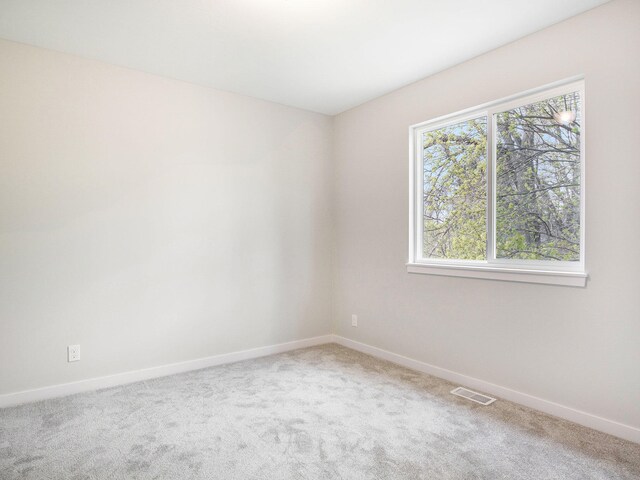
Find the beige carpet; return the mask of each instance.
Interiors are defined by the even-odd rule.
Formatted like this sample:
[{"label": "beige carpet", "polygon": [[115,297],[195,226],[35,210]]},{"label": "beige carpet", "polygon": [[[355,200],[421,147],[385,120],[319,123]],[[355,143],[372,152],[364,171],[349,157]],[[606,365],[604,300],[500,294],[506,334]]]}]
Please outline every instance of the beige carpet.
[{"label": "beige carpet", "polygon": [[486,408],[449,394],[452,384],[334,345],[326,345],[134,384],[126,386],[0,410],[0,479],[160,479],[164,480],[191,479],[530,479],[640,479],[640,445],[630,443],[500,400]]}]

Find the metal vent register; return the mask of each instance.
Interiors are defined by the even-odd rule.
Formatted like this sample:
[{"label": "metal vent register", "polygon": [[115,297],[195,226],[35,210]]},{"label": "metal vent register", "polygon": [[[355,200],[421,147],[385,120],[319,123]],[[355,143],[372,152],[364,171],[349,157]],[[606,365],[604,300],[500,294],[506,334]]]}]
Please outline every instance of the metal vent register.
[{"label": "metal vent register", "polygon": [[458,387],[453,390],[450,393],[470,400],[483,405],[488,405],[494,402],[496,399],[474,391],[472,391],[463,387]]}]

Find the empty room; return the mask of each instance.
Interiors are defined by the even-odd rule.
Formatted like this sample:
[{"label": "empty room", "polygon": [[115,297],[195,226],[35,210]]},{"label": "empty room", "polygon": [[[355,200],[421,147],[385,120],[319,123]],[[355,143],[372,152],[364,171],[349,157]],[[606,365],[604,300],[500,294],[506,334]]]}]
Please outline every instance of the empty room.
[{"label": "empty room", "polygon": [[640,0],[0,0],[0,480],[409,480],[640,480],[640,275],[640,146]]}]

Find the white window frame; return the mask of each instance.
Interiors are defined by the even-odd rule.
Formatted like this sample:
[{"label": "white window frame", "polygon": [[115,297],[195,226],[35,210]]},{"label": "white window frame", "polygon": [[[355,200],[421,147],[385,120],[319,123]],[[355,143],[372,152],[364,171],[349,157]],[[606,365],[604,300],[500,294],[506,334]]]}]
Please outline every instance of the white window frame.
[{"label": "white window frame", "polygon": [[[409,128],[410,146],[409,257],[406,270],[411,273],[479,278],[497,280],[585,287],[588,275],[585,270],[585,197],[585,93],[583,77],[576,77],[538,88],[414,125]],[[563,261],[513,260],[496,258],[495,246],[496,204],[493,197],[496,184],[496,114],[522,106],[573,92],[579,92],[581,104],[580,156],[581,162],[580,177],[580,260],[575,262]],[[485,116],[487,119],[487,251],[486,260],[462,260],[427,258],[423,257],[423,160],[421,140],[423,133],[467,120]]]}]

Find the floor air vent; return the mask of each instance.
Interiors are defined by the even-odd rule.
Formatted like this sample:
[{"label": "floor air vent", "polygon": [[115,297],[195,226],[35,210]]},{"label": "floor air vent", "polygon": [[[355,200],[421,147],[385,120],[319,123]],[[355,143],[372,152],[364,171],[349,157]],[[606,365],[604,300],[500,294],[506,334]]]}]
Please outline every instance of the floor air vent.
[{"label": "floor air vent", "polygon": [[458,387],[453,390],[449,393],[468,399],[486,406],[494,402],[496,399],[470,390],[462,387]]}]

